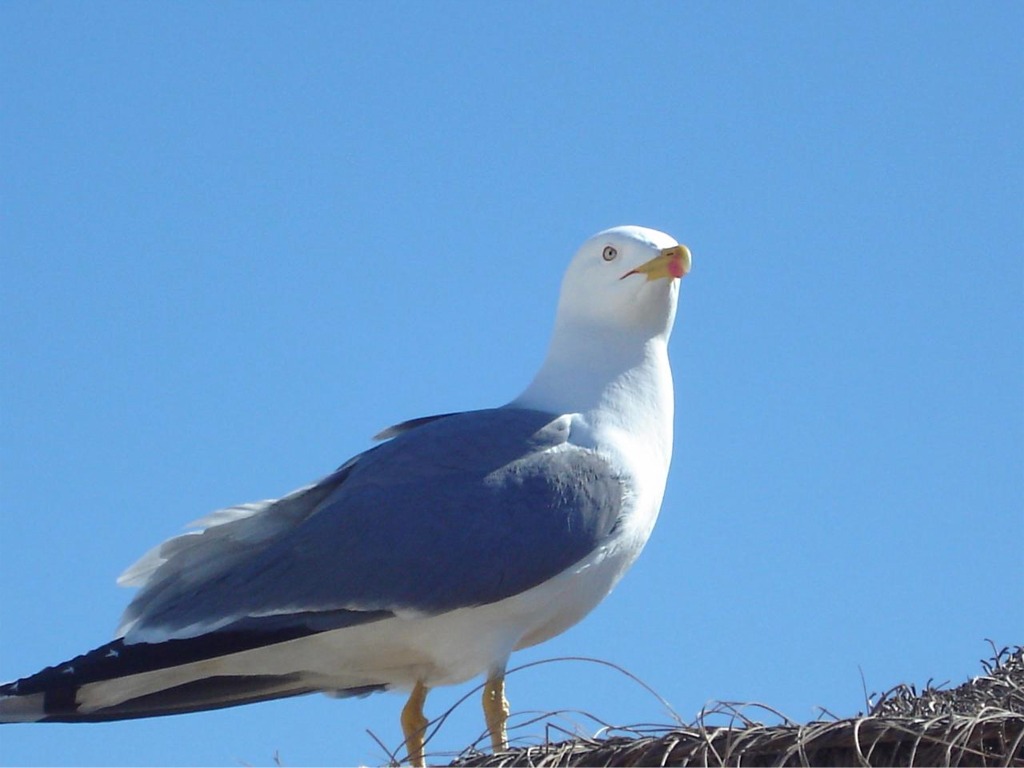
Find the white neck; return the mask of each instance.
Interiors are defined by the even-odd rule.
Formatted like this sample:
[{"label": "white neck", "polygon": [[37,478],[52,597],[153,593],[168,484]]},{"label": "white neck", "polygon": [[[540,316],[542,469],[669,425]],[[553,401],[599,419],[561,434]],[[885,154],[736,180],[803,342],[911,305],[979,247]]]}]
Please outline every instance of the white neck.
[{"label": "white neck", "polygon": [[608,428],[627,430],[638,438],[655,444],[667,462],[671,452],[674,398],[672,380],[667,351],[667,334],[644,338],[638,332],[621,329],[606,333],[595,333],[593,328],[577,329],[562,327],[555,333],[546,360],[529,386],[510,405],[562,414],[579,413],[592,430]]}]

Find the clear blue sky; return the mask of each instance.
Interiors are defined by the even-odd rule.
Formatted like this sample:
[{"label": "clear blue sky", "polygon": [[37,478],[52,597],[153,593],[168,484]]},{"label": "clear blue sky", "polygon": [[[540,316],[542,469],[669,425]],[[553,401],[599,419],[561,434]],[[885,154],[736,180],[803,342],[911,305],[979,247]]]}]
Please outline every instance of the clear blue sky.
[{"label": "clear blue sky", "polygon": [[[677,399],[675,458],[660,522],[644,554],[613,595],[582,624],[512,663],[565,655],[595,656],[624,666],[656,688],[687,721],[712,699],[767,702],[796,720],[863,709],[861,671],[871,692],[902,682],[960,681],[977,672],[988,645],[1024,642],[1024,159],[1023,5],[1016,3],[399,3],[4,3],[0,5],[1,237],[0,679],[20,677],[107,641],[129,596],[113,579],[142,552],[217,506],[279,495],[336,467],[388,424],[427,414],[503,404],[527,383],[545,351],[562,271],[579,242],[597,230],[628,222],[667,230],[694,251],[671,346]],[[0,764],[269,765],[381,763],[387,757],[366,732],[397,748],[400,696],[341,701],[315,696],[212,713],[105,725],[3,726]],[[624,677],[600,667],[564,662],[513,675],[508,685],[513,712],[584,709],[614,724],[670,721],[657,702]],[[457,752],[484,729],[475,695],[444,726],[431,748]],[[435,690],[427,714],[439,715],[470,688]],[[513,735],[543,739],[539,723]]]}]

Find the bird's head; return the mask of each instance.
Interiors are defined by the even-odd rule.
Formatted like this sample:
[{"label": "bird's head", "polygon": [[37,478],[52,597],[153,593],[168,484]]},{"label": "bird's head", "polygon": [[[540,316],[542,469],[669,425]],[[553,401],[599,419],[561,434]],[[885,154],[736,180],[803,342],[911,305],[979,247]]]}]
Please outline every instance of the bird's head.
[{"label": "bird's head", "polygon": [[680,281],[690,270],[691,256],[689,249],[664,232],[637,226],[622,226],[603,231],[588,239],[580,248],[571,262],[563,280],[558,312],[559,322],[575,326],[592,326],[595,330],[621,328],[652,336],[669,333],[674,319]]}]

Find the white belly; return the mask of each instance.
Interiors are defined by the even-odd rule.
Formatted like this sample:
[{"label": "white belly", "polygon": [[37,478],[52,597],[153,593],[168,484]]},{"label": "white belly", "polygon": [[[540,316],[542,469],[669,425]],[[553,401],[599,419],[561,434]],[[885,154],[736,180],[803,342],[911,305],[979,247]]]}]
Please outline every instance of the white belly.
[{"label": "white belly", "polygon": [[390,688],[411,689],[418,680],[430,687],[460,683],[484,673],[502,670],[513,650],[534,645],[563,632],[586,616],[609,592],[642,549],[643,541],[622,535],[558,576],[518,595],[490,604],[457,610],[435,616],[401,616],[313,635],[282,643],[179,666],[136,674],[83,686],[77,698],[82,712],[98,709],[195,680],[222,675],[300,675],[303,682],[328,693],[356,687],[384,685]]}]

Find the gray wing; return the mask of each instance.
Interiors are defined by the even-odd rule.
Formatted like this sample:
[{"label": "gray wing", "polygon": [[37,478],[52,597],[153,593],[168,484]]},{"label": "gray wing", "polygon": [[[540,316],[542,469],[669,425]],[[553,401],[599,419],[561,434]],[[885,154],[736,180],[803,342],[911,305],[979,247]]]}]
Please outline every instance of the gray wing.
[{"label": "gray wing", "polygon": [[[124,627],[181,637],[218,629],[271,629],[299,622],[316,630],[345,626],[404,612],[429,615],[500,600],[540,584],[585,557],[610,535],[619,517],[626,483],[599,454],[568,444],[569,418],[514,407],[447,415],[404,428],[392,440],[355,457],[322,482],[277,501],[239,508],[252,514],[211,527],[192,539],[210,536],[209,544],[185,543],[184,556],[171,552],[143,575],[144,587],[126,611]],[[201,579],[184,566],[190,559],[202,563]],[[241,536],[231,536],[231,525],[241,526]]]}]

